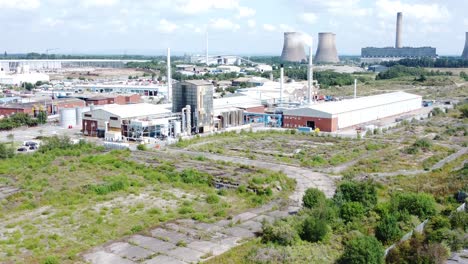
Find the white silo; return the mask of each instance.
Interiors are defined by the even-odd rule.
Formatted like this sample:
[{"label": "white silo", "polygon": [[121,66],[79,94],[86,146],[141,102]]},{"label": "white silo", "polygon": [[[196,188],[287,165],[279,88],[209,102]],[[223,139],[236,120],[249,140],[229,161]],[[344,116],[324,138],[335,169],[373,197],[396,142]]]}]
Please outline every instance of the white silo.
[{"label": "white silo", "polygon": [[60,110],[60,125],[64,128],[66,128],[75,127],[77,122],[76,117],[76,112],[75,108],[65,108]]},{"label": "white silo", "polygon": [[83,113],[86,112],[90,111],[90,107],[77,107],[76,110],[76,126],[80,127],[81,126],[82,126]]},{"label": "white silo", "polygon": [[179,121],[175,121],[174,124],[174,137],[178,137],[182,132],[181,131],[181,122]]}]

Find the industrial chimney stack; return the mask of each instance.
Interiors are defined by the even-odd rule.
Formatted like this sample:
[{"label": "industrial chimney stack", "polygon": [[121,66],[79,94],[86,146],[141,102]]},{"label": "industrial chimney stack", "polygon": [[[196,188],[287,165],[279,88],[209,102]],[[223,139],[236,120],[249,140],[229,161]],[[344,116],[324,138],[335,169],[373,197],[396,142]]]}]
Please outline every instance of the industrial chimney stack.
[{"label": "industrial chimney stack", "polygon": [[338,63],[339,61],[338,55],[337,53],[335,36],[337,36],[333,33],[319,33],[319,37],[317,50],[315,58],[315,62],[318,63]]},{"label": "industrial chimney stack", "polygon": [[300,62],[307,61],[307,58],[304,49],[304,43],[302,34],[297,32],[285,32],[284,35],[284,44],[282,52],[281,58],[283,61],[296,62]]},{"label": "industrial chimney stack", "polygon": [[397,15],[396,32],[396,39],[395,48],[402,48],[402,16],[402,12],[398,12]]},{"label": "industrial chimney stack", "polygon": [[464,59],[468,60],[468,32],[466,32],[465,45],[463,52],[461,57]]}]

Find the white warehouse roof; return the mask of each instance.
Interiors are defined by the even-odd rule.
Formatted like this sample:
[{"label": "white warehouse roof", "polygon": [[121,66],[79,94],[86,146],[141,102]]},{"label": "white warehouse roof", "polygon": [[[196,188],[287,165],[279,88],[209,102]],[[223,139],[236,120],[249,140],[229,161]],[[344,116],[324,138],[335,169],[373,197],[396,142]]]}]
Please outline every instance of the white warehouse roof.
[{"label": "white warehouse roof", "polygon": [[171,113],[170,109],[165,108],[164,105],[158,105],[143,103],[137,104],[117,105],[118,104],[105,105],[101,108],[99,110],[105,111],[113,115],[118,116],[121,118],[130,118],[146,116],[157,115]]},{"label": "white warehouse roof", "polygon": [[[417,99],[422,99],[421,95],[417,95],[404,92],[395,92],[393,93],[388,93],[370,96],[362,97],[354,99],[349,99],[341,101],[331,102],[326,102],[303,107],[304,108],[313,110],[331,115],[355,111],[357,110],[366,109],[388,104],[405,101]],[[285,114],[298,114],[298,110],[300,111],[300,109],[289,109],[285,110]]]}]

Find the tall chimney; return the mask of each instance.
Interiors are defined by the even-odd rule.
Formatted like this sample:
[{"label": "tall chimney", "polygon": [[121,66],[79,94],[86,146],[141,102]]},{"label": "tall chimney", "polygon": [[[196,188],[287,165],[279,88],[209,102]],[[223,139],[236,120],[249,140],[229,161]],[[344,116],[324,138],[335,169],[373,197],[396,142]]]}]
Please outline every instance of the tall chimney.
[{"label": "tall chimney", "polygon": [[171,102],[172,102],[172,87],[171,70],[171,61],[170,57],[171,55],[170,48],[167,48],[167,85],[168,101]]},{"label": "tall chimney", "polygon": [[312,44],[311,42],[309,49],[309,55],[308,74],[308,80],[307,99],[307,103],[310,104],[311,104],[312,98],[312,93],[313,77],[312,52]]},{"label": "tall chimney", "polygon": [[468,60],[468,32],[466,32],[466,34],[465,45],[464,50],[461,57],[464,59]]},{"label": "tall chimney", "polygon": [[307,57],[304,50],[304,45],[303,36],[301,33],[295,32],[285,32],[284,35],[284,43],[281,58],[284,61],[295,62],[299,62],[306,61]]},{"label": "tall chimney", "polygon": [[327,32],[328,33],[319,33],[319,37],[317,50],[315,58],[315,62],[318,63],[338,63],[339,61],[336,46],[335,34]]},{"label": "tall chimney", "polygon": [[282,106],[283,102],[283,91],[284,75],[284,71],[283,64],[281,64],[280,73],[280,95],[279,106]]},{"label": "tall chimney", "polygon": [[208,44],[209,46],[208,37],[208,31],[206,31],[206,47],[205,52],[206,66],[209,66],[208,53]]},{"label": "tall chimney", "polygon": [[402,34],[402,12],[398,12],[397,15],[396,32],[396,41],[395,48],[402,48],[402,40],[401,42]]}]

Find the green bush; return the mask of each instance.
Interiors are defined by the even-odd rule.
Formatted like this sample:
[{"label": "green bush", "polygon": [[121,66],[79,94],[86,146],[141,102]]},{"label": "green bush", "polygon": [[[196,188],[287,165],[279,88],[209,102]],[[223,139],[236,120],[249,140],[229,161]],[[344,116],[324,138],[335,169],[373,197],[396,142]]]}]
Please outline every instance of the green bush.
[{"label": "green bush", "polygon": [[144,144],[138,144],[137,146],[137,150],[144,151],[148,150],[147,149],[147,146]]},{"label": "green bush", "polygon": [[399,239],[401,235],[401,231],[397,220],[395,216],[391,215],[384,215],[376,227],[375,234],[376,238],[384,244],[386,244],[389,242],[393,242]]},{"label": "green bush", "polygon": [[344,251],[343,255],[339,259],[338,263],[343,264],[379,264],[383,263],[384,251],[383,247],[380,243],[375,237],[367,236],[359,236],[352,239],[349,242],[345,244]]},{"label": "green bush", "polygon": [[313,208],[320,204],[321,204],[325,203],[326,199],[326,197],[323,192],[315,188],[310,188],[308,189],[307,189],[303,197],[303,206],[307,208]]},{"label": "green bush", "polygon": [[450,220],[451,226],[454,228],[458,228],[465,231],[465,232],[468,231],[468,213],[466,212],[460,211],[462,212],[455,212],[451,215]]},{"label": "green bush", "polygon": [[411,239],[405,241],[400,243],[394,248],[390,250],[386,258],[386,263],[396,264],[405,263],[419,264],[440,263],[445,263],[447,259],[448,255],[448,251],[445,247],[438,243],[428,243],[423,235],[415,233]]},{"label": "green bush", "polygon": [[41,263],[46,264],[58,264],[60,263],[57,257],[53,256],[49,256]]},{"label": "green bush", "polygon": [[436,214],[436,203],[432,195],[424,193],[398,193],[393,195],[390,202],[393,210],[396,211],[402,211],[406,210],[409,214],[415,215],[423,219],[432,216]]},{"label": "green bush", "polygon": [[359,202],[345,202],[341,207],[340,211],[340,215],[342,219],[346,222],[351,222],[356,219],[360,219],[363,217],[365,213],[365,209],[363,205]]},{"label": "green bush", "polygon": [[341,183],[338,187],[334,197],[335,202],[340,205],[346,202],[357,202],[361,203],[367,209],[373,208],[377,202],[377,193],[376,188],[374,183],[369,181],[365,182],[350,181],[346,181]]},{"label": "green bush", "polygon": [[212,184],[212,180],[213,180],[211,175],[207,173],[201,172],[197,170],[192,168],[187,168],[189,169],[185,169],[180,173],[180,177],[182,181],[182,182],[190,184],[199,184],[211,186]]},{"label": "green bush", "polygon": [[206,202],[210,204],[215,204],[219,202],[220,200],[218,195],[215,194],[211,194],[206,197]]},{"label": "green bush", "polygon": [[263,222],[262,227],[262,242],[267,243],[269,242],[285,246],[293,245],[300,240],[299,236],[297,232],[291,225],[291,224],[283,220],[277,220],[272,224],[266,221]]},{"label": "green bush", "polygon": [[312,216],[308,216],[304,221],[302,225],[302,229],[300,235],[301,239],[311,242],[316,242],[324,240],[329,231],[329,228],[326,221]]}]

